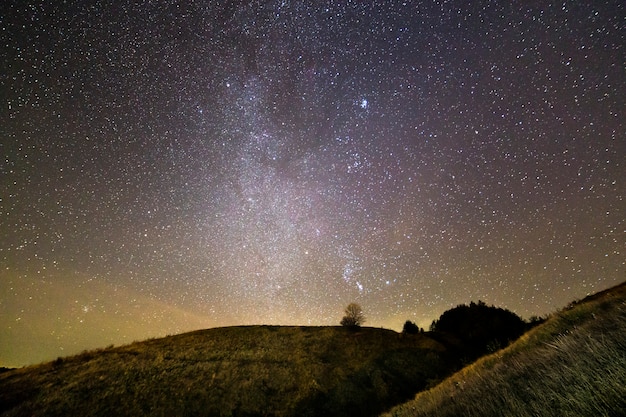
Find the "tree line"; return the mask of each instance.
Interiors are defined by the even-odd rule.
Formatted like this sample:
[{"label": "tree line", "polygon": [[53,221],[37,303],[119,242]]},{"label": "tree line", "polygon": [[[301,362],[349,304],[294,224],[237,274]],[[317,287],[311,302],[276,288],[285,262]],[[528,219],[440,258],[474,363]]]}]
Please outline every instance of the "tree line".
[{"label": "tree line", "polygon": [[[533,317],[528,321],[523,320],[520,316],[506,309],[488,305],[481,300],[476,303],[472,302],[468,305],[462,304],[446,311],[430,325],[428,334],[431,338],[451,340],[461,348],[468,357],[478,357],[506,346],[521,336],[524,332],[546,320],[538,317]],[[345,314],[340,323],[344,327],[358,328],[366,321],[361,306],[356,303],[350,303],[345,310]],[[403,326],[402,334],[414,334],[425,333],[425,330],[408,319]]]}]

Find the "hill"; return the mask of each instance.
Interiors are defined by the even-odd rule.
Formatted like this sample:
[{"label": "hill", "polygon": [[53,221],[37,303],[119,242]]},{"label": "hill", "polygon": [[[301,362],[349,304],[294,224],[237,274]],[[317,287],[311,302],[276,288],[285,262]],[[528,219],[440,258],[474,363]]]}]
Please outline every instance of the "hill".
[{"label": "hill", "polygon": [[626,410],[626,283],[575,302],[526,334],[507,348],[485,357],[456,373],[431,389],[417,394],[415,399],[393,409],[383,416],[389,417],[446,416],[586,416],[625,416]]},{"label": "hill", "polygon": [[430,380],[450,374],[451,370],[444,345],[424,335],[402,335],[390,330],[370,328],[250,326],[210,329],[93,351],[43,364],[0,373],[0,415],[5,416],[65,416],[70,415],[93,416],[186,416],[234,416],[257,415],[289,416],[324,415],[375,415],[412,397],[415,392],[425,389]]},{"label": "hill", "polygon": [[528,332],[508,347],[482,358],[453,375],[472,351],[462,339],[452,333],[430,332],[409,335],[375,328],[259,326],[216,328],[91,351],[43,364],[0,372],[0,416],[263,416],[374,416],[391,409],[385,416],[485,416],[622,415],[626,406],[626,283],[574,303]]}]

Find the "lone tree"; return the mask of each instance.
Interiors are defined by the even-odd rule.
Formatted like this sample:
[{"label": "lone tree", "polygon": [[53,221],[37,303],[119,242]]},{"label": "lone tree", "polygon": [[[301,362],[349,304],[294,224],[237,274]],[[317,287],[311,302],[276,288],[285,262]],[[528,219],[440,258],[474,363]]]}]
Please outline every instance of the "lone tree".
[{"label": "lone tree", "polygon": [[365,321],[365,316],[364,316],[360,305],[356,303],[350,303],[345,310],[345,315],[342,319],[340,323],[342,326],[351,327],[360,327]]}]

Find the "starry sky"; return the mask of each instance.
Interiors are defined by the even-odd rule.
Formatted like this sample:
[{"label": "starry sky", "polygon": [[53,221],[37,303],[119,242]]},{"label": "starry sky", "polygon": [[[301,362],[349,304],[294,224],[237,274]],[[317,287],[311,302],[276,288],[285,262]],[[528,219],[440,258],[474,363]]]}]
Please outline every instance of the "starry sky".
[{"label": "starry sky", "polygon": [[360,303],[370,325],[400,330],[407,319],[424,327],[450,307],[479,300],[512,310],[524,318],[547,314],[576,299],[626,280],[626,212],[626,6],[623,1],[305,1],[301,0],[215,1],[28,1],[3,1],[0,17],[0,137],[0,366],[22,366],[97,347],[211,327],[248,324],[337,325],[348,302]]}]

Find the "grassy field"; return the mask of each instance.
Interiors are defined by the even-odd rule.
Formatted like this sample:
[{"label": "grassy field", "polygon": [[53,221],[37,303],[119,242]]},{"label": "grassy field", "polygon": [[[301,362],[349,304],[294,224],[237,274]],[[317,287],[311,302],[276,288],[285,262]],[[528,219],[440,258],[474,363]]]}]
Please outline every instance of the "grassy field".
[{"label": "grassy field", "polygon": [[420,393],[411,401],[395,408],[384,416],[404,417],[427,416],[577,416],[626,416],[626,285],[623,284],[572,305],[551,317],[548,321],[527,333],[515,343],[505,349],[485,357],[456,373],[432,389]]},{"label": "grassy field", "polygon": [[443,345],[423,335],[401,335],[390,330],[366,328],[356,330],[340,327],[297,327],[253,326],[212,329],[92,351],[44,364],[0,373],[0,415],[5,416],[112,416],[249,416],[253,415],[294,416],[318,415],[339,416],[357,415],[372,416],[411,398],[432,380],[451,373]]}]

